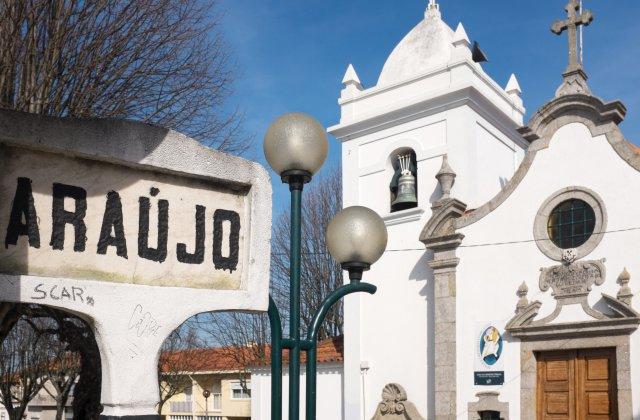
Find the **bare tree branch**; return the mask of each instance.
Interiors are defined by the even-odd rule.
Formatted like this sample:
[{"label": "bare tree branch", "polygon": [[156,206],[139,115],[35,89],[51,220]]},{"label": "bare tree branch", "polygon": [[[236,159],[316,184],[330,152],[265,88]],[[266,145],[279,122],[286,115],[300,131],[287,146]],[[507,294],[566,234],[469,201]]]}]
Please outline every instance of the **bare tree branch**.
[{"label": "bare tree branch", "polygon": [[233,153],[243,153],[252,139],[241,134],[242,115],[237,112],[226,113],[221,110],[231,92],[234,70],[227,46],[219,29],[220,17],[215,8],[216,0],[147,0],[131,1],[109,0],[82,1],[76,0],[0,0],[0,107],[54,116],[130,118],[156,124],[183,132],[217,149]]},{"label": "bare tree branch", "polygon": [[[331,219],[341,208],[341,178],[339,168],[318,179],[305,190],[303,205],[301,287],[301,311],[303,329],[308,326],[320,305],[323,298],[342,284],[342,269],[328,254],[325,241],[325,231]],[[228,356],[244,367],[259,364],[268,363],[269,357],[268,344],[270,340],[270,331],[268,317],[264,314],[233,312],[199,314],[195,321],[202,337],[209,343],[227,350]],[[288,213],[283,213],[275,221],[272,238],[271,281],[271,293],[278,306],[283,319],[285,331],[289,312],[289,257],[290,219]],[[318,336],[320,340],[335,337],[343,333],[343,315],[341,303],[330,310]],[[246,380],[249,376],[246,371],[241,371],[241,383],[247,392]]]},{"label": "bare tree branch", "polygon": [[202,345],[196,334],[195,330],[186,325],[176,330],[167,338],[163,344],[158,362],[159,402],[157,408],[157,413],[161,416],[164,405],[174,396],[182,393],[191,388],[192,382],[188,375],[206,367],[206,360],[202,356]]},{"label": "bare tree branch", "polygon": [[0,346],[0,401],[7,411],[11,420],[21,420],[29,402],[34,398],[41,389],[48,359],[47,342],[23,319],[19,319]]}]

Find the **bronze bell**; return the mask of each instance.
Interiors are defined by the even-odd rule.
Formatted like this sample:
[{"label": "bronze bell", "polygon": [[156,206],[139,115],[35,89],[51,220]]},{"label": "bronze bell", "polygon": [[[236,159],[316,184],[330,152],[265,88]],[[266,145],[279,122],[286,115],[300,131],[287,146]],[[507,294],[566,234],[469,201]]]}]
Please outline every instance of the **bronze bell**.
[{"label": "bronze bell", "polygon": [[410,154],[404,155],[398,157],[401,171],[401,175],[398,181],[396,198],[392,203],[393,210],[401,210],[416,207],[418,201],[416,193],[416,179],[410,170],[411,156]]}]

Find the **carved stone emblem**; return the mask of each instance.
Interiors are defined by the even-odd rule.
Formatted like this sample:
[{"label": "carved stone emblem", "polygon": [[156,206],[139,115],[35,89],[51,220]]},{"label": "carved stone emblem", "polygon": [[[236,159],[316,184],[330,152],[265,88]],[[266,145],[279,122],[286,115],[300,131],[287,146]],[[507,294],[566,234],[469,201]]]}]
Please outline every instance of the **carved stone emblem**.
[{"label": "carved stone emblem", "polygon": [[[640,314],[633,309],[631,305],[633,294],[628,286],[630,275],[626,269],[618,276],[618,282],[621,286],[616,298],[602,293],[602,305],[608,309],[603,312],[589,305],[588,298],[593,285],[601,286],[605,280],[604,259],[595,261],[579,261],[571,264],[559,265],[541,269],[539,284],[541,291],[546,292],[551,288],[557,305],[552,313],[541,319],[536,319],[542,305],[540,301],[529,302],[527,298],[528,287],[523,283],[516,293],[519,298],[516,308],[516,314],[507,324],[505,329],[513,336],[522,339],[530,339],[592,335],[608,335],[614,333],[630,334],[635,331],[640,323]],[[564,306],[578,303],[589,317],[582,321],[559,323],[551,323],[558,318]]]},{"label": "carved stone emblem", "polygon": [[603,285],[605,278],[605,269],[604,265],[605,259],[596,261],[583,261],[572,264],[564,265],[558,265],[547,268],[542,268],[539,283],[541,291],[546,292],[550,287],[554,290],[552,294],[560,304],[577,303],[586,298],[589,294],[593,285]]},{"label": "carved stone emblem", "polygon": [[578,254],[576,249],[574,248],[569,248],[571,249],[567,249],[563,250],[562,259],[564,263],[570,264],[574,262],[577,258]]},{"label": "carved stone emblem", "polygon": [[382,402],[379,403],[375,414],[372,418],[372,420],[426,420],[419,413],[413,403],[408,401],[406,392],[402,386],[396,383],[392,383],[387,385],[383,388],[382,395]]}]

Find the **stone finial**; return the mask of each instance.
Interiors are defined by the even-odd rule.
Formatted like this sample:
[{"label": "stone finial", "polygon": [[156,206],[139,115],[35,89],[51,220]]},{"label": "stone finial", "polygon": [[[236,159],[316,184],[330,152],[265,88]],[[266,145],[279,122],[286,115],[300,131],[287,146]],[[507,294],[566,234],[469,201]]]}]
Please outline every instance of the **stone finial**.
[{"label": "stone finial", "polygon": [[617,298],[621,301],[630,306],[633,297],[632,289],[628,286],[631,278],[630,274],[625,267],[622,273],[618,276],[617,283],[621,286],[619,292],[618,290]]},{"label": "stone finial", "polygon": [[439,19],[441,18],[440,7],[436,0],[429,0],[429,3],[425,12],[425,19],[433,18],[437,18]]},{"label": "stone finial", "polygon": [[578,94],[591,95],[591,91],[588,85],[587,80],[588,78],[585,72],[581,69],[572,72],[563,74],[563,81],[559,88],[556,91],[556,97],[559,97],[567,95],[573,95]]},{"label": "stone finial", "polygon": [[519,298],[516,308],[516,313],[521,313],[529,304],[527,297],[528,291],[529,291],[528,287],[524,281],[519,287],[516,294]]},{"label": "stone finial", "polygon": [[517,105],[523,107],[524,103],[522,99],[522,91],[518,81],[515,74],[511,74],[508,82],[505,88],[505,91],[511,100]]},{"label": "stone finial", "polygon": [[463,60],[461,59],[473,60],[473,53],[471,43],[463,25],[459,23],[452,39],[453,52],[452,53],[452,60]]},{"label": "stone finial", "polygon": [[403,387],[395,382],[387,385],[383,388],[382,395],[382,402],[379,403],[372,420],[425,420],[423,416],[418,412],[414,404],[408,400],[407,394]]},{"label": "stone finial", "polygon": [[448,156],[445,154],[443,157],[442,165],[439,171],[435,176],[439,183],[443,194],[441,199],[449,199],[450,197],[451,190],[455,182],[456,174],[453,170],[449,165],[448,160]]},{"label": "stone finial", "polygon": [[520,97],[522,93],[522,91],[518,81],[515,75],[516,74],[511,74],[511,75],[505,89],[505,91],[508,95]]},{"label": "stone finial", "polygon": [[458,45],[470,47],[471,43],[464,27],[462,23],[460,22],[457,27],[453,37],[452,40],[452,44],[455,46],[460,46]]},{"label": "stone finial", "polygon": [[359,90],[363,89],[361,82],[352,64],[349,64],[344,76],[342,82],[345,87],[354,86]]}]

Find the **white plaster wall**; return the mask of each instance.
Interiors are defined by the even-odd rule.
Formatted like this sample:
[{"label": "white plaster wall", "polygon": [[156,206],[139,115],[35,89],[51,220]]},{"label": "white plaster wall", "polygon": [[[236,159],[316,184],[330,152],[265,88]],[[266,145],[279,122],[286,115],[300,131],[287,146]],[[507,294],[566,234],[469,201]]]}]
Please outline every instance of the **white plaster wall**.
[{"label": "white plaster wall", "polygon": [[[341,365],[337,363],[318,364],[317,389],[317,420],[340,420],[345,418],[342,414],[343,388],[343,370]],[[271,377],[269,368],[259,368],[252,371],[251,380],[252,389],[251,404],[251,420],[271,420]],[[283,418],[288,418],[288,390],[289,382],[287,373],[283,373]],[[303,368],[301,372],[300,407],[301,418],[305,416],[305,390],[306,376]],[[283,372],[288,372],[288,365],[283,365]]]},{"label": "white plaster wall", "polygon": [[[430,310],[433,298],[433,289],[429,281],[429,275],[426,260],[414,233],[419,229],[421,222],[417,221],[389,227],[390,238],[389,247],[393,249],[414,248],[418,251],[394,252],[387,253],[370,272],[365,274],[365,280],[378,286],[378,291],[374,296],[361,296],[361,361],[369,363],[370,368],[364,379],[365,418],[371,418],[377,405],[381,400],[381,391],[386,384],[394,382],[401,383],[420,412],[427,414],[428,406],[428,397],[433,389],[429,373],[433,358],[429,338],[433,333]],[[350,333],[347,327],[346,334]]]},{"label": "white plaster wall", "polygon": [[[345,305],[345,419],[370,419],[381,399],[382,387],[391,382],[401,383],[420,412],[428,418],[433,414],[433,349],[430,339],[433,335],[432,308],[433,289],[431,272],[427,265],[428,256],[419,240],[419,233],[431,214],[431,204],[441,196],[435,177],[442,163],[442,155],[448,154],[450,164],[459,176],[453,194],[479,206],[501,189],[500,179],[510,179],[523,155],[521,147],[507,127],[501,125],[491,109],[484,110],[485,117],[469,105],[451,103],[445,108],[434,108],[433,114],[371,132],[343,143],[343,170],[344,206],[363,205],[374,209],[385,219],[389,234],[388,251],[363,278],[379,287],[376,295],[348,296]],[[393,174],[389,157],[396,149],[408,146],[415,151],[418,163],[418,192],[419,208],[390,214],[389,183]],[[362,362],[368,363],[369,369],[364,375],[360,368]]]},{"label": "white plaster wall", "polygon": [[345,172],[344,182],[349,183],[348,176],[357,176],[356,184],[345,188],[345,199],[372,208],[384,217],[390,212],[388,185],[394,173],[389,157],[399,148],[410,148],[415,151],[418,163],[418,191],[420,206],[426,209],[439,197],[434,176],[440,168],[442,156],[448,154],[450,164],[458,176],[453,190],[456,197],[468,204],[469,208],[478,207],[498,192],[515,171],[524,154],[522,146],[511,138],[512,133],[504,134],[508,127],[498,127],[467,105],[454,108],[363,136],[344,143],[343,164]]},{"label": "white plaster wall", "polygon": [[[640,190],[640,174],[617,155],[604,136],[592,137],[586,126],[577,122],[563,127],[556,132],[548,149],[539,151],[525,178],[507,200],[495,210],[479,221],[461,230],[465,237],[462,247],[457,251],[461,262],[458,268],[458,368],[458,407],[461,419],[466,418],[465,410],[468,402],[476,400],[476,392],[494,389],[500,392],[500,400],[509,402],[511,416],[517,418],[520,411],[520,373],[519,344],[507,337],[503,354],[505,366],[505,385],[498,387],[477,387],[473,386],[474,354],[477,338],[476,321],[504,323],[513,316],[517,301],[516,290],[524,280],[529,288],[529,301],[538,300],[543,303],[539,319],[553,311],[555,304],[550,291],[541,293],[538,284],[539,268],[559,264],[541,253],[533,242],[516,244],[472,247],[468,246],[491,243],[532,240],[534,218],[542,203],[556,191],[569,186],[581,186],[595,191],[604,201],[608,217],[607,231],[625,229],[640,226],[640,213],[636,191]],[[630,286],[635,295],[640,291],[640,262],[637,245],[640,241],[640,230],[606,234],[597,248],[585,258],[590,260],[606,258],[607,279],[601,287],[595,286],[589,298],[589,304],[594,305],[603,293],[615,296],[619,288],[615,280],[625,266],[632,275]],[[631,337],[631,370],[634,414],[640,416],[640,334],[636,332]],[[567,311],[565,321],[587,320],[579,311]],[[636,297],[633,303],[637,309],[640,305],[640,300]]]}]

